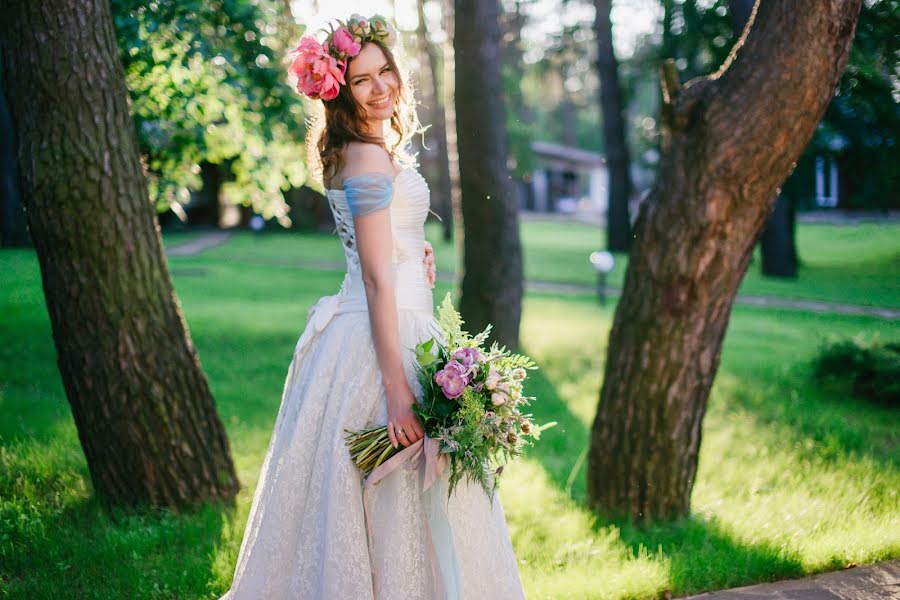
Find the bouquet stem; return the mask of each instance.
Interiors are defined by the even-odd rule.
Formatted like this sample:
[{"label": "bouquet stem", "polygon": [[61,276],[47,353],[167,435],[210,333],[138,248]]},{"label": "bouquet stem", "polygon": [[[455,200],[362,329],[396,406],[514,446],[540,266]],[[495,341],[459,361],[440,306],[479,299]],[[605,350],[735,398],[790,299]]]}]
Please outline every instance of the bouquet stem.
[{"label": "bouquet stem", "polygon": [[345,442],[349,449],[351,458],[366,477],[376,468],[403,448],[395,448],[391,443],[388,435],[386,426],[382,426],[349,433],[345,437]]}]

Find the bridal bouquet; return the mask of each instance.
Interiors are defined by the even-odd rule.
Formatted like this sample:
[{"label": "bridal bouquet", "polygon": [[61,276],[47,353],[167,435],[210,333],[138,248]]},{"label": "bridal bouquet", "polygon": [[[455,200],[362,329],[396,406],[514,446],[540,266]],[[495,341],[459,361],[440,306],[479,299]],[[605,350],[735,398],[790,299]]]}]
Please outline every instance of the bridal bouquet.
[{"label": "bridal bouquet", "polygon": [[[416,346],[419,378],[423,391],[423,401],[413,407],[425,431],[425,450],[438,453],[439,468],[449,467],[449,494],[464,476],[479,483],[488,495],[492,497],[504,464],[520,455],[524,446],[539,438],[540,432],[556,423],[536,426],[531,415],[521,410],[536,398],[523,395],[523,387],[528,371],[538,367],[528,356],[513,353],[494,342],[488,350],[482,348],[492,327],[473,337],[463,330],[463,322],[447,294],[437,312],[437,319],[447,344],[432,338]],[[388,439],[387,428],[383,426],[348,433],[346,440],[352,459],[367,477],[376,469],[404,450],[402,446],[394,448]]]}]

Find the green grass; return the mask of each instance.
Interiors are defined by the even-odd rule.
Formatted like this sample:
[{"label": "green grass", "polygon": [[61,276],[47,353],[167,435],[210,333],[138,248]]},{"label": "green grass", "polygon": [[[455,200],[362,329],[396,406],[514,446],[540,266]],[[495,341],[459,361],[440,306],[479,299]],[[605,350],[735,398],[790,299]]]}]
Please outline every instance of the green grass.
[{"label": "green grass", "polygon": [[[542,398],[533,408],[540,421],[559,421],[523,461],[506,470],[501,494],[529,598],[644,598],[670,589],[676,596],[900,557],[900,431],[897,412],[852,399],[833,389],[818,389],[809,378],[809,361],[828,336],[900,339],[900,323],[867,318],[739,308],[733,314],[718,376],[704,422],[699,469],[690,518],[643,529],[598,518],[585,508],[584,450],[596,405],[613,307],[599,308],[590,298],[529,294],[523,307],[522,338],[525,348],[541,365],[530,392]],[[228,587],[259,469],[265,453],[293,346],[303,327],[307,307],[320,296],[337,290],[342,274],[292,265],[301,258],[341,258],[336,240],[298,236],[272,236],[258,240],[243,235],[199,257],[171,259],[175,285],[228,432],[242,488],[235,512],[211,506],[190,514],[105,515],[92,496],[90,479],[55,364],[55,354],[35,257],[28,251],[0,252],[0,486],[0,598],[214,598]],[[547,229],[523,227],[530,260],[546,260],[548,271],[560,276],[588,239],[586,228],[560,236],[563,226]],[[887,297],[895,281],[883,277],[871,281],[873,295]],[[861,267],[868,269],[891,252],[870,250]],[[551,259],[534,248],[541,244],[566,248]],[[847,254],[836,249],[822,260],[832,264]],[[439,284],[437,298],[449,288]]]},{"label": "green grass", "polygon": [[[758,249],[740,290],[744,294],[836,302],[873,306],[900,308],[900,225],[870,223],[852,226],[800,223],[797,232],[798,253],[801,261],[798,279],[788,280],[761,276]],[[527,279],[594,285],[597,280],[588,260],[590,253],[605,246],[604,229],[582,223],[549,221],[537,219],[521,222],[525,270]],[[208,257],[254,264],[294,264],[304,261],[342,261],[343,253],[332,234],[273,234],[257,238],[243,232],[228,245],[209,251]],[[436,250],[437,268],[443,274],[455,272],[458,261],[454,245],[441,240],[439,224],[429,222],[427,233]],[[611,284],[622,286],[628,258],[617,254],[615,267],[609,278]]]}]

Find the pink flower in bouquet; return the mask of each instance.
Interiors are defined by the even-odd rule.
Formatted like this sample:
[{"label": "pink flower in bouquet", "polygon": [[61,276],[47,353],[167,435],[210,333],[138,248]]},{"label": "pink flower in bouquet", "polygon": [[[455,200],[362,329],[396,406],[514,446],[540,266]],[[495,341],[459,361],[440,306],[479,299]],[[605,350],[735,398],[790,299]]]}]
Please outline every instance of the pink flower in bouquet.
[{"label": "pink flower in bouquet", "polygon": [[493,390],[497,388],[500,383],[501,379],[500,373],[493,367],[491,367],[487,376],[484,383],[485,387],[489,390]]},{"label": "pink flower in bouquet", "polygon": [[462,395],[465,388],[469,381],[466,375],[467,371],[465,367],[456,361],[450,361],[443,369],[435,374],[434,379],[437,384],[441,387],[444,394],[447,398],[454,399]]},{"label": "pink flower in bouquet", "polygon": [[468,347],[463,347],[454,352],[452,358],[467,369],[467,375],[476,370],[481,360],[481,354],[476,348]]},{"label": "pink flower in bouquet", "polygon": [[334,33],[332,39],[333,46],[340,52],[350,57],[356,56],[360,52],[361,44],[354,41],[353,37],[350,32],[346,27],[339,27]]},{"label": "pink flower in bouquet", "polygon": [[494,392],[491,396],[491,400],[494,405],[498,406],[504,404],[508,399],[505,393],[501,392]]}]

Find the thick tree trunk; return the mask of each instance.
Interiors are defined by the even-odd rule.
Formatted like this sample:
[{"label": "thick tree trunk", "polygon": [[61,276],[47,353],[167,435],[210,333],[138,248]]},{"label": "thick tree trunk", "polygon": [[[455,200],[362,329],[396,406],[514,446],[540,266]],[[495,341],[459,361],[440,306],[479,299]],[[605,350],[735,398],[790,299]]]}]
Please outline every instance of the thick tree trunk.
[{"label": "thick tree trunk", "polygon": [[618,304],[609,343],[604,382],[593,427],[588,469],[589,503],[601,512],[644,520],[686,516],[696,473],[702,422],[735,295],[745,273],[755,243],[769,213],[776,193],[815,131],[844,68],[862,0],[769,0],[761,3],[754,22],[719,72],[680,88],[673,63],[664,70],[663,151],[656,183],[640,212],[622,296]]},{"label": "thick tree trunk", "polygon": [[595,0],[595,22],[594,27],[598,45],[598,56],[597,65],[600,82],[600,99],[607,164],[609,171],[609,198],[607,214],[607,248],[612,251],[628,251],[631,244],[631,230],[628,204],[632,190],[628,149],[625,131],[624,110],[621,87],[618,74],[618,64],[613,45],[611,15],[612,0]]},{"label": "thick tree trunk", "polygon": [[239,489],[226,436],[173,291],[145,181],[139,162],[136,137],[129,112],[123,71],[118,58],[109,6],[105,0],[45,1],[7,1],[0,37],[12,114],[18,131],[18,156],[30,228],[34,237],[58,358],[58,365],[97,494],[107,503],[118,505],[161,505],[180,507],[218,499],[231,500]]},{"label": "thick tree trunk", "polygon": [[15,131],[6,98],[5,87],[3,81],[3,65],[0,59],[0,246],[7,248],[18,248],[32,245],[25,217],[25,210],[22,204],[22,195],[19,189],[19,170],[16,164],[16,144]]},{"label": "thick tree trunk", "polygon": [[493,339],[512,348],[517,347],[523,287],[522,276],[522,258],[518,226],[518,212],[514,190],[508,169],[502,82],[500,72],[500,37],[497,0],[458,0],[455,5],[454,45],[455,57],[455,99],[464,232],[464,270],[460,311],[470,331],[479,331],[489,323],[493,324]]},{"label": "thick tree trunk", "polygon": [[[775,201],[773,210],[767,221],[760,239],[760,247],[762,258],[762,274],[769,276],[793,278],[797,276],[797,258],[795,242],[795,206],[787,197],[779,194]],[[729,0],[729,12],[736,40],[740,37],[752,16],[756,0]]]},{"label": "thick tree trunk", "polygon": [[15,153],[15,134],[12,120],[4,91],[2,72],[2,65],[0,65],[0,247],[25,247],[31,244],[30,236],[27,229],[26,218],[19,188],[18,175]]}]

